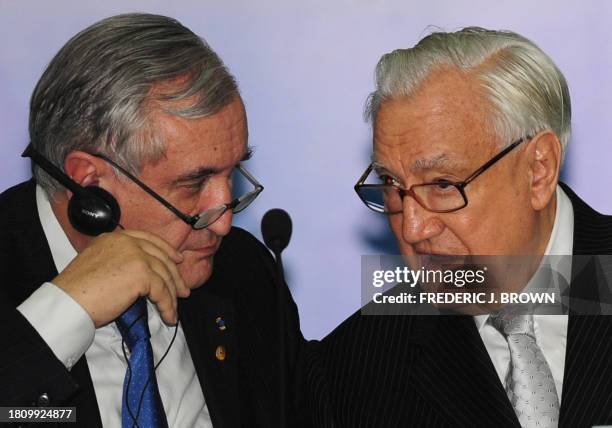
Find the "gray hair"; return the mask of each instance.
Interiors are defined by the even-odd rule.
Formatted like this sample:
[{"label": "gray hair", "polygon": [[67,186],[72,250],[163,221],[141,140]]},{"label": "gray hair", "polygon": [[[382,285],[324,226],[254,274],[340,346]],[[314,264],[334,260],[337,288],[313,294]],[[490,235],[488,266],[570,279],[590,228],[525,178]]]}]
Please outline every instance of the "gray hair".
[{"label": "gray hair", "polygon": [[[197,118],[215,114],[239,95],[236,82],[215,52],[198,36],[174,19],[158,15],[133,13],[115,16],[99,21],[76,35],[60,50],[47,67],[33,92],[30,105],[29,129],[31,142],[34,148],[53,163],[63,169],[65,157],[74,150],[101,153],[112,156],[134,174],[138,174],[144,163],[158,160],[166,153],[163,142],[156,140],[154,126],[147,118],[153,109],[163,106],[164,111],[184,118]],[[33,164],[33,174],[38,182],[50,196],[63,188],[37,166]],[[173,107],[174,101],[187,100],[178,107]]]},{"label": "gray hair", "polygon": [[552,130],[559,138],[564,156],[571,132],[571,110],[569,90],[565,78],[550,58],[531,41],[511,31],[495,31],[474,27],[468,27],[456,32],[435,32],[424,38],[413,48],[396,50],[383,56],[378,63],[376,70],[376,89],[368,98],[365,113],[366,119],[375,122],[377,113],[382,102],[387,99],[412,95],[432,72],[446,66],[454,67],[477,79],[483,88],[485,96],[490,100],[493,113],[492,130],[506,145],[517,139],[532,136],[545,129]]}]

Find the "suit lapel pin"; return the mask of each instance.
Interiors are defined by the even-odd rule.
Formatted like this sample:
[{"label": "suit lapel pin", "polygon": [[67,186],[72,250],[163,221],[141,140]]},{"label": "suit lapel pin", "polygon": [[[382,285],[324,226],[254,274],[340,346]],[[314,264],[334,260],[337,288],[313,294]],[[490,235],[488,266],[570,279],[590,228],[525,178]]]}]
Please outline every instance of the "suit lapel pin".
[{"label": "suit lapel pin", "polygon": [[217,317],[215,321],[217,326],[220,331],[223,331],[227,329],[225,322],[222,317]]},{"label": "suit lapel pin", "polygon": [[218,345],[215,352],[215,357],[220,361],[224,361],[226,357],[226,351],[224,347],[225,346]]}]

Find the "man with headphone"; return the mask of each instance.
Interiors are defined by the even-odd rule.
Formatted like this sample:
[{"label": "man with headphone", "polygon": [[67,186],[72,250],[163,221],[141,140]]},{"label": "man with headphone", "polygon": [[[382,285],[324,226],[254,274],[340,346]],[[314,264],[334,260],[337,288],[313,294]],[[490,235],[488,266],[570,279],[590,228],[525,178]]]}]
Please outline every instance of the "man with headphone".
[{"label": "man with headphone", "polygon": [[[274,271],[270,255],[257,240],[244,231],[231,227],[232,214],[244,210],[264,188],[240,164],[249,157],[245,110],[234,79],[209,45],[175,20],[157,15],[127,14],[102,20],[73,37],[50,62],[32,94],[29,125],[31,142],[23,155],[32,158],[34,179],[11,188],[0,196],[0,328],[5,348],[0,356],[0,406],[75,406],[77,426],[163,427],[168,426],[276,426],[277,405],[279,393],[276,348],[279,338],[274,327],[278,310],[286,314],[287,378],[292,379],[297,352],[302,343],[296,307],[286,287],[286,307],[275,306]],[[249,188],[232,195],[232,174],[244,175]]]}]

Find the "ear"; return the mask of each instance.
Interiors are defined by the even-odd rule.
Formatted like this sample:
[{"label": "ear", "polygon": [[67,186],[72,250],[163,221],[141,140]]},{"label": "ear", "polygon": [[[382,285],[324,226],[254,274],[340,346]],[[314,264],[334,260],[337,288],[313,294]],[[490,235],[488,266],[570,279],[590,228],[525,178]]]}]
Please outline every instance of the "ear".
[{"label": "ear", "polygon": [[531,139],[528,149],[528,159],[531,176],[530,191],[531,189],[531,203],[534,210],[542,210],[549,204],[555,193],[558,180],[561,162],[561,144],[555,133],[548,130],[539,133]]},{"label": "ear", "polygon": [[[109,179],[114,177],[111,167],[102,159],[82,151],[72,151],[66,157],[64,163],[64,169],[69,177],[84,187],[92,185],[107,187],[110,183]],[[101,185],[102,182],[106,185]]]}]

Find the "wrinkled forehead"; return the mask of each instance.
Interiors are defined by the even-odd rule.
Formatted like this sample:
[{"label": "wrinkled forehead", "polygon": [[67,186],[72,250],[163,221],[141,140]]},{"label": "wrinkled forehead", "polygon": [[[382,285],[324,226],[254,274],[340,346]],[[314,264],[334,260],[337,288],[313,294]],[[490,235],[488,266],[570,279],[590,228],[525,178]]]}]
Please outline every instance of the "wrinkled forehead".
[{"label": "wrinkled forehead", "polygon": [[381,104],[375,120],[373,136],[374,148],[373,160],[381,164],[402,161],[404,169],[416,170],[439,165],[453,165],[469,161],[473,158],[485,157],[494,152],[497,146],[497,140],[494,136],[488,99],[483,95],[479,85],[473,79],[458,72],[445,71],[433,74],[410,96],[397,97],[384,100]]},{"label": "wrinkled forehead", "polygon": [[237,98],[217,112],[204,116],[184,117],[159,109],[154,119],[155,125],[163,134],[166,138],[179,140],[186,135],[196,134],[202,137],[214,136],[237,137],[246,137],[247,127],[245,110],[241,100]]},{"label": "wrinkled forehead", "polygon": [[248,151],[247,139],[248,135],[245,111],[241,100],[237,98],[218,112],[210,116],[195,118],[184,118],[159,110],[151,118],[154,124],[153,138],[160,139],[164,145],[165,151],[164,156],[158,161],[165,163],[170,168],[194,167],[205,165],[218,170],[232,167],[245,157]]}]

